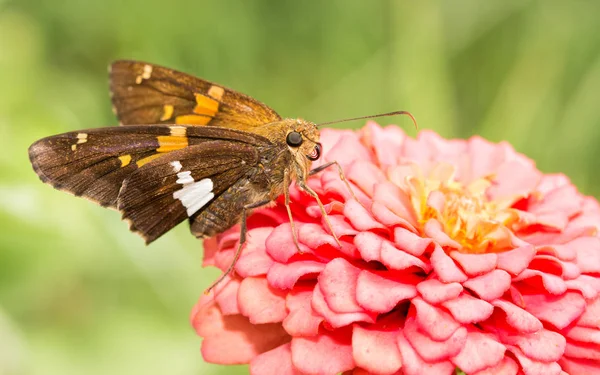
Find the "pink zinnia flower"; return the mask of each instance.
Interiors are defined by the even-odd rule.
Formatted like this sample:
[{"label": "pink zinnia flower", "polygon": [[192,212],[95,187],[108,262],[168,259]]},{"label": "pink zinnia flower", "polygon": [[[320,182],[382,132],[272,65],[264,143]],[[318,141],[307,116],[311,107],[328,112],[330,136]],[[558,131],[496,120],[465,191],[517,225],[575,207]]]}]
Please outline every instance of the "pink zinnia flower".
[{"label": "pink zinnia flower", "polygon": [[[505,143],[494,144],[477,137],[466,140],[446,140],[431,131],[421,131],[416,140],[406,136],[402,129],[369,124],[359,132],[326,129],[322,131],[323,161],[340,161],[361,203],[352,198],[334,167],[311,179],[310,184],[320,195],[343,246],[339,249],[323,221],[315,201],[297,190],[292,190],[292,206],[302,252],[297,251],[283,204],[257,211],[249,220],[248,242],[233,274],[208,295],[202,296],[192,314],[192,324],[203,339],[202,354],[206,361],[224,364],[249,364],[251,374],[452,374],[459,369],[470,375],[497,374],[600,374],[600,237],[600,206],[594,198],[582,196],[564,175],[543,175],[530,160]],[[205,265],[226,269],[232,259],[240,228],[233,228],[216,238],[205,241]]]}]

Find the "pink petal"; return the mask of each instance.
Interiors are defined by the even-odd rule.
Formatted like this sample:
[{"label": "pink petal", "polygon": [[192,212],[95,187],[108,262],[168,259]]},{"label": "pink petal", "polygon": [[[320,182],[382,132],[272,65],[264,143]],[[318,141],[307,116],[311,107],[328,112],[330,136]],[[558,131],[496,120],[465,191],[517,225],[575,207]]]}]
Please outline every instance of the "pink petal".
[{"label": "pink petal", "polygon": [[417,285],[417,289],[425,301],[431,304],[437,304],[457,298],[463,290],[462,284],[456,283],[443,283],[436,279],[429,279],[422,282]]},{"label": "pink petal", "polygon": [[498,307],[504,311],[506,315],[506,322],[521,333],[530,333],[539,331],[543,328],[542,323],[534,316],[525,310],[507,301],[500,299],[498,299],[491,302],[494,306]]},{"label": "pink petal", "polygon": [[394,374],[401,368],[402,364],[400,353],[396,343],[396,337],[398,334],[398,328],[392,329],[382,329],[376,326],[372,327],[362,327],[356,324],[353,328],[352,341],[353,356],[357,366],[373,373],[384,375],[389,374]]},{"label": "pink petal", "polygon": [[385,313],[391,311],[399,302],[413,298],[418,294],[415,285],[418,281],[413,278],[405,276],[395,277],[388,272],[379,272],[362,270],[358,278],[356,292],[356,296],[358,304],[367,310],[379,313]]},{"label": "pink petal", "polygon": [[349,166],[346,171],[346,177],[350,180],[356,183],[357,186],[368,195],[372,197],[374,192],[374,186],[376,183],[385,181],[386,177],[382,171],[374,164],[368,161],[357,160]]},{"label": "pink petal", "polygon": [[472,375],[515,375],[518,373],[519,367],[517,363],[513,359],[509,357],[504,357],[502,361],[498,365],[486,369],[481,371]]},{"label": "pink petal", "polygon": [[324,332],[314,337],[297,337],[293,338],[291,344],[292,360],[294,367],[304,374],[336,374],[355,368],[352,350],[351,339],[345,335],[333,332],[329,333]]},{"label": "pink petal", "polygon": [[444,361],[435,363],[431,363],[427,362],[420,357],[401,332],[397,336],[397,342],[400,352],[403,366],[402,369],[404,375],[450,375],[454,373],[454,365],[448,361]]},{"label": "pink petal", "polygon": [[252,278],[245,278],[240,285],[237,297],[240,310],[243,315],[249,318],[250,322],[254,324],[274,323],[283,321],[287,314],[285,294],[283,291],[275,289],[269,286],[266,278],[262,277]]},{"label": "pink petal", "polygon": [[600,330],[593,328],[584,327],[576,326],[568,329],[566,336],[570,339],[584,343],[590,343],[600,345]]},{"label": "pink petal", "polygon": [[[344,167],[350,165],[354,160],[369,161],[374,161],[373,157],[363,144],[361,144],[357,136],[353,131],[341,134],[334,145],[329,148],[323,161],[337,161]],[[321,133],[321,137],[323,142],[324,135],[322,130]]]},{"label": "pink petal", "polygon": [[[328,245],[338,247],[333,236],[325,231],[325,229],[319,224],[314,224],[302,224],[297,226],[298,230],[298,238],[300,242],[306,245],[311,249],[315,249],[321,246]],[[337,235],[341,235],[341,233],[336,233]]]},{"label": "pink petal", "polygon": [[322,271],[325,267],[325,264],[317,261],[306,260],[308,261],[297,261],[286,264],[278,263],[274,263],[270,268],[267,274],[267,280],[272,287],[279,289],[291,289],[301,277],[304,277],[308,275],[316,275]]},{"label": "pink petal", "polygon": [[223,315],[232,315],[239,314],[240,312],[237,300],[237,295],[241,281],[238,277],[233,278],[228,275],[221,283],[214,288],[214,297],[215,301],[218,305]]},{"label": "pink petal", "polygon": [[388,182],[386,183],[382,183],[375,185],[373,200],[382,204],[397,216],[409,222],[413,228],[418,225],[418,221],[414,210],[410,198],[405,191],[401,189],[393,183]]},{"label": "pink petal", "polygon": [[462,247],[459,243],[450,238],[444,231],[441,224],[435,219],[431,219],[426,222],[424,226],[423,231],[425,235],[431,238],[438,244],[443,247],[458,249]]},{"label": "pink petal", "polygon": [[488,175],[496,170],[501,163],[505,160],[505,149],[503,144],[494,144],[480,137],[476,136],[468,139],[468,153],[471,166],[470,176],[472,180]]},{"label": "pink petal", "polygon": [[517,275],[527,268],[527,267],[533,258],[535,254],[535,250],[533,246],[528,245],[504,252],[498,254],[498,262],[497,267],[506,271],[514,275]]},{"label": "pink petal", "polygon": [[580,294],[575,292],[568,292],[560,296],[553,296],[545,294],[531,294],[522,296],[526,306],[526,310],[541,320],[551,323],[559,329],[565,328],[581,315],[584,311],[586,307],[586,302]]},{"label": "pink petal", "polygon": [[357,248],[360,253],[362,258],[367,261],[380,261],[381,246],[384,240],[381,236],[376,234],[372,232],[360,232],[355,236],[354,240],[354,244]]},{"label": "pink petal", "polygon": [[565,350],[566,340],[561,334],[544,329],[537,332],[528,334],[523,334],[501,333],[500,335],[504,343],[517,346],[529,359],[542,362],[554,362],[559,360],[563,355]]},{"label": "pink petal", "polygon": [[398,216],[385,205],[385,203],[378,201],[374,201],[371,206],[371,211],[373,216],[376,220],[382,224],[387,227],[393,227],[400,226],[406,228],[411,231],[416,231],[412,223],[405,219]]},{"label": "pink petal", "polygon": [[[268,255],[277,262],[285,263],[294,255],[298,254],[298,249],[294,243],[290,223],[280,225],[274,229],[266,240],[266,246]],[[303,252],[310,252],[311,249],[300,243],[300,250]]]},{"label": "pink petal", "polygon": [[588,300],[595,300],[600,292],[600,278],[595,277],[586,275],[582,275],[577,278],[573,280],[568,280],[564,282],[570,290],[576,290],[581,292],[584,298]]},{"label": "pink petal", "polygon": [[581,359],[587,359],[596,361],[600,361],[600,345],[594,344],[584,343],[568,342],[566,345],[565,351],[564,353],[566,357]]},{"label": "pink petal", "polygon": [[193,324],[199,335],[204,337],[202,344],[202,354],[205,361],[213,363],[228,364],[240,364],[249,363],[254,357],[289,341],[289,337],[285,332],[280,324],[265,324],[259,325],[251,324],[248,319],[240,315],[234,315],[224,316],[213,302],[206,305],[198,311],[193,320]]},{"label": "pink petal", "polygon": [[561,369],[559,365],[555,362],[546,363],[532,360],[523,354],[520,350],[515,347],[507,347],[515,356],[519,362],[522,368],[525,375],[558,375],[561,373]]},{"label": "pink petal", "polygon": [[528,195],[538,183],[541,177],[541,174],[531,162],[526,164],[520,161],[514,161],[504,162],[495,173],[494,184],[489,188],[487,192],[491,200],[501,200],[516,197],[523,197]]},{"label": "pink petal", "polygon": [[498,259],[498,255],[494,253],[478,254],[461,253],[457,251],[452,251],[449,256],[457,261],[468,276],[476,276],[485,274],[495,269]]},{"label": "pink petal", "polygon": [[454,282],[465,282],[468,278],[456,265],[453,260],[449,257],[439,245],[436,246],[430,258],[431,264],[440,281],[447,283]]},{"label": "pink petal", "polygon": [[363,312],[363,308],[356,302],[356,288],[358,276],[362,271],[342,258],[336,258],[327,264],[321,273],[318,278],[318,285],[329,307],[332,310],[339,313]]},{"label": "pink petal", "polygon": [[251,375],[301,375],[301,373],[293,367],[291,352],[291,344],[287,343],[269,351],[263,353],[251,360],[249,368]]},{"label": "pink petal", "polygon": [[360,231],[364,231],[376,229],[386,229],[383,225],[376,221],[366,209],[359,203],[355,200],[352,199],[345,202],[344,211],[344,215],[350,222],[354,228]]},{"label": "pink petal", "polygon": [[575,375],[595,375],[600,373],[600,362],[596,361],[588,360],[580,360],[563,357],[559,362],[559,363],[563,370],[568,372],[568,374]]},{"label": "pink petal", "polygon": [[541,271],[530,269],[526,269],[519,275],[513,279],[514,282],[529,279],[528,282],[535,282],[538,277],[542,282],[543,288],[550,293],[556,295],[560,295],[564,293],[567,289],[565,281],[561,278],[555,275],[549,274]]},{"label": "pink petal", "polygon": [[274,263],[272,258],[264,251],[255,251],[248,254],[243,254],[237,262],[235,268],[236,273],[243,278],[245,277],[258,276],[266,275],[271,266]]},{"label": "pink petal", "polygon": [[370,146],[375,154],[379,164],[383,166],[394,165],[398,163],[401,156],[402,145],[406,135],[401,128],[393,126],[389,126],[383,129],[373,122],[368,122],[363,131],[366,138],[362,141]]},{"label": "pink petal", "polygon": [[313,293],[312,301],[311,305],[313,310],[318,314],[322,316],[329,325],[334,328],[337,328],[345,326],[355,322],[360,322],[375,323],[375,314],[363,311],[346,313],[336,313],[329,307],[319,287],[316,287]]},{"label": "pink petal", "polygon": [[412,267],[417,267],[427,273],[428,273],[431,267],[421,259],[407,253],[397,248],[391,243],[383,240],[381,248],[381,261],[388,269],[399,270],[405,270]]},{"label": "pink petal", "polygon": [[404,335],[421,358],[428,362],[438,362],[449,358],[459,353],[464,347],[467,337],[467,328],[461,327],[454,332],[447,340],[441,341],[435,341],[418,331],[418,326],[412,317],[406,320],[405,326],[403,331]]},{"label": "pink petal", "polygon": [[448,309],[456,321],[463,324],[468,324],[480,322],[486,320],[492,315],[494,308],[490,303],[471,296],[468,294],[464,293],[455,299],[444,302],[441,305]]},{"label": "pink petal", "polygon": [[394,242],[400,250],[401,249],[414,256],[422,256],[432,243],[432,240],[428,238],[423,238],[413,232],[401,227],[396,227],[394,230]]},{"label": "pink petal", "polygon": [[503,360],[505,352],[505,346],[495,340],[489,335],[475,331],[471,331],[468,335],[465,345],[461,352],[452,359],[452,362],[463,371],[468,374],[472,374],[477,372],[497,365]]},{"label": "pink petal", "polygon": [[600,298],[596,298],[596,299],[590,302],[585,309],[584,313],[580,317],[577,323],[580,326],[593,328],[600,329],[600,319],[598,318],[600,315]]},{"label": "pink petal", "polygon": [[577,255],[576,262],[582,273],[600,273],[600,238],[596,237],[583,237],[570,243],[570,245],[576,248]]},{"label": "pink petal", "polygon": [[463,285],[475,292],[478,296],[487,301],[491,301],[500,297],[511,287],[511,276],[505,271],[496,269],[484,275],[473,278],[464,282]]},{"label": "pink petal", "polygon": [[314,289],[297,287],[288,294],[286,301],[286,307],[288,308],[289,312],[288,316],[284,319],[283,324],[284,329],[292,336],[312,336],[317,335],[321,323],[324,319],[313,310],[311,306],[312,297]]},{"label": "pink petal", "polygon": [[416,320],[421,330],[434,340],[439,341],[447,340],[460,326],[452,317],[451,315],[441,309],[430,305],[418,297],[415,297],[412,302],[416,309]]}]

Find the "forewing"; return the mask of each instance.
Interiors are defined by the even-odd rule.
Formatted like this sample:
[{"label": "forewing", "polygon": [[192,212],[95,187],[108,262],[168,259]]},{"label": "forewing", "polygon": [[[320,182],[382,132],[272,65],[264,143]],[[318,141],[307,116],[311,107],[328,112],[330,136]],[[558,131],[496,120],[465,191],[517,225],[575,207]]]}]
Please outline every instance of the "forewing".
[{"label": "forewing", "polygon": [[173,152],[149,163],[132,174],[124,183],[118,197],[118,208],[122,213],[124,219],[129,221],[131,230],[139,233],[149,243],[153,241],[184,220],[199,214],[215,199],[237,182],[243,180],[259,162],[260,150],[247,144],[237,144],[230,141],[217,140]]},{"label": "forewing", "polygon": [[154,126],[135,126],[92,129],[66,133],[42,139],[34,143],[29,149],[30,160],[34,169],[42,181],[62,190],[87,198],[104,206],[115,208],[118,195],[124,180],[139,168],[172,152],[188,148],[217,140],[225,141],[230,145],[249,145],[253,147],[259,147],[269,144],[268,140],[256,134],[217,127],[173,126],[158,125]]},{"label": "forewing", "polygon": [[281,120],[280,116],[273,110],[264,104],[246,95],[199,78],[167,68],[142,62],[122,60],[114,62],[110,69],[110,87],[114,111],[122,125],[170,123],[193,125],[213,125],[245,130],[268,123]]}]

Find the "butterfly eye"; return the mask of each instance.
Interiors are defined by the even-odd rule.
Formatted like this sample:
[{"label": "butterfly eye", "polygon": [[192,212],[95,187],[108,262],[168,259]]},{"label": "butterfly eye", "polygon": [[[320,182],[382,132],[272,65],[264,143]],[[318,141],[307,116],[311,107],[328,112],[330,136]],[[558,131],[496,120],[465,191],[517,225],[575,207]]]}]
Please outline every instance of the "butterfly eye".
[{"label": "butterfly eye", "polygon": [[293,147],[297,147],[301,145],[303,141],[303,137],[302,136],[299,132],[292,131],[287,135],[286,142],[289,146]]},{"label": "butterfly eye", "polygon": [[314,161],[319,159],[321,155],[321,144],[319,143],[317,143],[311,154],[307,155],[307,158],[311,160],[312,161]]}]

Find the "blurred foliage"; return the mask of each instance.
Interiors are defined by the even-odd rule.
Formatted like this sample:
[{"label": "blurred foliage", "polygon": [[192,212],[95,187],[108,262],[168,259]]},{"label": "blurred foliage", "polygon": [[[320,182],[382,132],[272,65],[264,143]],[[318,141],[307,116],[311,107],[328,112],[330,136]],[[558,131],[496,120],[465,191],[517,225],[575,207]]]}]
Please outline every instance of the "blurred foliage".
[{"label": "blurred foliage", "polygon": [[[200,269],[201,247],[183,225],[148,248],[120,222],[118,214],[42,185],[29,166],[26,149],[36,139],[60,132],[115,124],[107,95],[106,65],[116,58],[142,59],[196,74],[256,96],[287,117],[300,116],[317,122],[401,109],[410,110],[418,119],[420,128],[431,128],[447,137],[467,137],[476,133],[495,141],[506,140],[537,161],[541,171],[567,173],[585,194],[600,196],[599,156],[600,124],[600,1],[461,0],[457,1],[298,1],[108,0],[95,2],[80,0],[0,0],[0,341],[0,374],[187,374],[246,373],[246,366],[233,369],[203,363],[198,349],[200,342],[187,322],[190,309],[217,272]],[[381,123],[398,123],[414,135],[410,119],[393,117]]]}]

